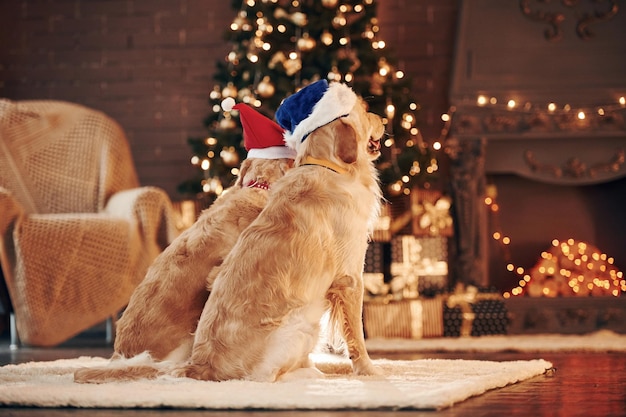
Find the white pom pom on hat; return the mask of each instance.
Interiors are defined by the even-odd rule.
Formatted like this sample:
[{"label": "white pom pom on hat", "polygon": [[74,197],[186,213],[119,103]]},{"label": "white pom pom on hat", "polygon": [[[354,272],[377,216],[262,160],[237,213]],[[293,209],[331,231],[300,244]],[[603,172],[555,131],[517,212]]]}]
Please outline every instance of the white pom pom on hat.
[{"label": "white pom pom on hat", "polygon": [[248,153],[247,158],[273,159],[288,158],[295,159],[296,154],[294,150],[286,146],[284,140],[284,130],[275,122],[258,112],[249,105],[242,103],[236,103],[232,97],[227,97],[222,101],[221,106],[224,111],[238,110],[240,113],[240,119],[243,129],[244,145]]},{"label": "white pom pom on hat", "polygon": [[226,97],[221,103],[221,108],[225,111],[231,111],[235,105],[236,103],[233,97]]}]

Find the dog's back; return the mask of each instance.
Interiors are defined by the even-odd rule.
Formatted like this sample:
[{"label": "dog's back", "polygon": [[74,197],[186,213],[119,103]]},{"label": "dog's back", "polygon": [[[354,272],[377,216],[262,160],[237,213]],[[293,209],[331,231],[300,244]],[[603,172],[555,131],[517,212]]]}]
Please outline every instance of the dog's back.
[{"label": "dog's back", "polygon": [[243,229],[255,219],[264,207],[267,200],[267,192],[261,189],[237,187],[231,190],[203,212],[193,226],[182,233],[153,263],[144,279],[134,292],[127,308],[118,322],[114,348],[115,354],[128,358],[148,350],[154,359],[179,359],[168,355],[179,353],[183,357],[190,351],[196,324],[209,293],[207,280],[213,269],[219,266]]},{"label": "dog's back", "polygon": [[290,159],[247,159],[242,163],[240,176],[237,183],[205,210],[194,224],[170,244],[154,261],[143,280],[134,292],[125,311],[118,322],[112,360],[120,362],[113,367],[101,369],[94,368],[77,371],[74,378],[78,382],[104,382],[108,380],[132,379],[155,376],[158,372],[144,361],[141,366],[125,367],[124,360],[147,352],[151,362],[166,360],[172,362],[184,361],[189,357],[193,341],[193,335],[217,270],[243,230],[256,218],[265,206],[268,198],[267,186],[283,176],[293,163]]},{"label": "dog's back", "polygon": [[[176,374],[200,379],[221,380],[242,378],[263,381],[273,381],[301,368],[309,371],[308,357],[318,340],[320,318],[330,305],[328,294],[332,287],[350,294],[350,336],[361,341],[358,347],[351,340],[348,344],[356,362],[363,360],[362,372],[373,372],[364,348],[360,318],[362,294],[361,278],[369,228],[377,210],[380,194],[375,172],[366,150],[368,138],[372,133],[369,127],[356,128],[342,121],[337,121],[311,134],[307,141],[324,144],[320,150],[311,150],[315,160],[326,156],[354,140],[357,147],[352,165],[344,163],[347,173],[339,173],[322,166],[310,166],[298,153],[299,164],[275,184],[266,207],[256,220],[244,231],[224,262],[202,314],[195,337],[191,361]],[[379,120],[375,132],[382,135],[382,125]],[[363,125],[369,124],[364,116],[358,120]]]},{"label": "dog's back", "polygon": [[288,160],[248,159],[242,162],[240,180],[201,214],[198,220],[157,257],[144,279],[134,292],[127,308],[118,323],[114,348],[116,355],[128,358],[146,351],[156,360],[177,360],[186,359],[190,351],[197,322],[208,296],[214,268],[220,265],[235,243],[240,234],[258,215],[266,204],[268,196],[267,188],[247,186],[261,179],[269,184],[281,177],[291,164]]}]

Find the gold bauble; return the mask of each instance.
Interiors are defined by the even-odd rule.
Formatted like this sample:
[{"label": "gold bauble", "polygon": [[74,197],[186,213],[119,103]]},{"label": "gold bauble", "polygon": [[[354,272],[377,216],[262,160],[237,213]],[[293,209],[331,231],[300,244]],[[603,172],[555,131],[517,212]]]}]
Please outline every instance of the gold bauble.
[{"label": "gold bauble", "polygon": [[243,102],[247,103],[251,102],[254,98],[254,94],[251,89],[246,87],[239,90],[238,95],[239,100]]},{"label": "gold bauble", "polygon": [[221,152],[220,151],[220,156],[226,166],[231,167],[237,166],[239,163],[239,156],[236,151],[234,147],[230,146],[232,147],[223,148]]},{"label": "gold bauble", "polygon": [[347,24],[347,21],[343,13],[338,13],[332,20],[332,25],[337,29],[343,27]]},{"label": "gold bauble", "polygon": [[234,128],[236,124],[235,124],[234,120],[230,117],[226,117],[222,119],[221,119],[219,123],[219,127],[222,129],[230,129]]},{"label": "gold bauble", "polygon": [[271,97],[274,95],[275,89],[274,85],[271,82],[269,76],[264,76],[263,80],[258,84],[257,88],[257,92],[261,97],[266,98]]},{"label": "gold bauble", "polygon": [[308,33],[304,33],[302,37],[298,39],[297,44],[298,48],[302,51],[309,51],[313,49],[316,45],[316,41],[312,38],[310,37]]},{"label": "gold bauble", "polygon": [[294,58],[296,59],[289,59],[284,62],[283,65],[288,76],[291,76],[295,74],[299,71],[300,71],[302,67],[302,63],[300,59],[298,58]]},{"label": "gold bauble", "polygon": [[212,100],[219,100],[221,97],[221,88],[219,85],[215,85],[213,89],[210,93],[209,95]]},{"label": "gold bauble", "polygon": [[232,84],[234,83],[229,82],[226,87],[222,90],[222,97],[233,97],[233,98],[237,97],[237,88]]},{"label": "gold bauble", "polygon": [[325,30],[321,35],[320,38],[321,41],[324,45],[329,46],[333,43],[333,35],[329,32]]},{"label": "gold bauble", "polygon": [[388,191],[391,196],[398,196],[402,194],[403,190],[403,185],[401,181],[397,181],[393,183],[388,185]]},{"label": "gold bauble", "polygon": [[296,25],[300,27],[303,27],[307,25],[308,21],[307,15],[305,13],[299,12],[295,12],[290,16],[290,20]]}]

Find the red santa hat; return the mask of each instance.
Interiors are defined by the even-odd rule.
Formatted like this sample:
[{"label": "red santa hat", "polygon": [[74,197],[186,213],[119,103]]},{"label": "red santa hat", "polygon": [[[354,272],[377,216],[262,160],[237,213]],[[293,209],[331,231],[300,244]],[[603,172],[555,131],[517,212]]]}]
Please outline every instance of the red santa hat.
[{"label": "red santa hat", "polygon": [[284,140],[284,130],[275,122],[258,112],[250,106],[243,103],[236,103],[232,97],[228,97],[222,101],[221,106],[225,111],[238,110],[243,129],[244,145],[248,153],[246,158],[275,159],[286,158],[295,159],[296,153],[294,150],[286,146]]}]

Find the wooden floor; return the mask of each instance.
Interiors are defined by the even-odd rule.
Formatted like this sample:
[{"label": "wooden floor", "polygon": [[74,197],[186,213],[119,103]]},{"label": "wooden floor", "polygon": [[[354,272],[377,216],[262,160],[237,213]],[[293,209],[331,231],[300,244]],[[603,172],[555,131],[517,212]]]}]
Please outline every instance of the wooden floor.
[{"label": "wooden floor", "polygon": [[[0,408],[0,416],[70,417],[79,416],[102,417],[182,417],[249,417],[253,416],[338,417],[360,416],[405,417],[427,416],[432,417],[477,417],[484,416],[515,417],[558,416],[611,417],[626,416],[626,354],[566,353],[525,354],[509,352],[493,354],[467,353],[449,353],[421,354],[417,352],[413,354],[391,355],[384,356],[393,359],[451,358],[505,361],[541,358],[552,362],[557,369],[554,375],[544,375],[506,387],[491,391],[441,411],[345,411],[263,412],[258,411],[242,412],[236,411],[226,412],[156,410],[107,410]],[[109,357],[112,350],[100,342],[76,340],[58,348],[41,349],[25,348],[10,351],[7,339],[0,339],[0,365],[32,361],[45,361],[63,358],[74,358],[83,355]]]}]

